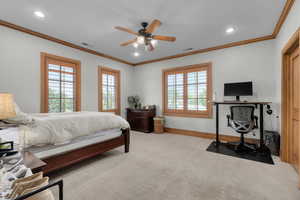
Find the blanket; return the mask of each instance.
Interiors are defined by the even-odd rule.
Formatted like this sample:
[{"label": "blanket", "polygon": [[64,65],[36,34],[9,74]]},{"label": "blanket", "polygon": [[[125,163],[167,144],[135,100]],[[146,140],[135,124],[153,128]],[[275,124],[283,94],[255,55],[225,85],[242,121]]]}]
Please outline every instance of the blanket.
[{"label": "blanket", "polygon": [[129,128],[129,125],[127,121],[121,117],[111,113],[99,112],[74,112],[70,113],[52,113],[30,114],[33,119],[33,123],[31,123],[26,126],[25,137],[25,142],[27,147],[32,146],[41,146],[51,144],[55,145],[59,145],[64,144],[69,142],[73,139],[78,137],[97,133],[103,130],[119,128]]}]

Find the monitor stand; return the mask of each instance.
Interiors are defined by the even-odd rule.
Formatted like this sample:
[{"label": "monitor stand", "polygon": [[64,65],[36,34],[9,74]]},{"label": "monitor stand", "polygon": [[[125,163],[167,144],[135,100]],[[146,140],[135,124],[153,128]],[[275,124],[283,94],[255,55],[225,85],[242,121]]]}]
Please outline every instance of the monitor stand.
[{"label": "monitor stand", "polygon": [[240,101],[240,96],[236,96],[236,101]]}]

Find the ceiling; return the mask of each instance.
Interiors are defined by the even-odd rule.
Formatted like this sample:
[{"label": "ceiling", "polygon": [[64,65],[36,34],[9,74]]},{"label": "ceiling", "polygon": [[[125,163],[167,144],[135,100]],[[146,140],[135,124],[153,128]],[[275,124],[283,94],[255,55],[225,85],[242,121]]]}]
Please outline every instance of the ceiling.
[{"label": "ceiling", "polygon": [[[155,59],[176,54],[185,53],[184,49],[191,48],[195,50],[263,36],[267,35],[271,35],[287,0],[174,0],[110,0],[112,1],[100,0],[77,1],[71,0],[5,0],[1,3],[0,10],[0,19],[39,32],[85,47],[82,42],[90,44],[87,48],[134,63]],[[156,48],[153,52],[147,52],[142,48],[136,49],[131,45],[121,48],[120,43],[134,38],[134,36],[114,29],[113,26],[121,26],[129,28],[136,31],[140,28],[140,23],[144,21],[149,22],[154,19],[158,19],[163,23],[154,34],[175,36],[177,39],[175,43],[159,41]],[[45,15],[45,19],[39,19],[33,15],[34,11],[42,11]],[[237,30],[232,34],[226,34],[226,28],[233,26]],[[133,53],[137,50],[141,55],[134,58]]]}]

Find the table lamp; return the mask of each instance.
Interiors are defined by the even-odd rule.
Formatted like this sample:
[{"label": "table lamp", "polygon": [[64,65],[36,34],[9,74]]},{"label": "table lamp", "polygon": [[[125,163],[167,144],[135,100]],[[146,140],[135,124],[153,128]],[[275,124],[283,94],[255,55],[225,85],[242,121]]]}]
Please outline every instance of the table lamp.
[{"label": "table lamp", "polygon": [[[0,130],[7,127],[7,124],[2,122],[1,124],[1,120],[3,120],[8,119],[16,116],[16,112],[15,112],[13,96],[12,94],[4,93],[0,93],[0,126]],[[2,155],[7,153],[8,152],[13,150],[13,142],[12,141],[8,142],[0,143],[0,154]],[[6,144],[10,144],[10,148],[6,148]]]},{"label": "table lamp", "polygon": [[13,95],[8,93],[0,93],[0,120],[8,119],[16,116],[15,107],[14,109],[14,104]]}]

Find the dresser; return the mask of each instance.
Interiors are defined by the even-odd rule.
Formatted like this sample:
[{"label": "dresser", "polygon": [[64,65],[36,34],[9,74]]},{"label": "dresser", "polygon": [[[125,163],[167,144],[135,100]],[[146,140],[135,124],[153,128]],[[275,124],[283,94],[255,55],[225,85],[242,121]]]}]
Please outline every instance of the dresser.
[{"label": "dresser", "polygon": [[154,128],[154,122],[153,118],[154,118],[156,114],[156,110],[155,108],[151,109],[135,109],[127,108],[127,120],[129,123],[132,130],[140,131],[143,132],[148,133],[153,132]]}]

